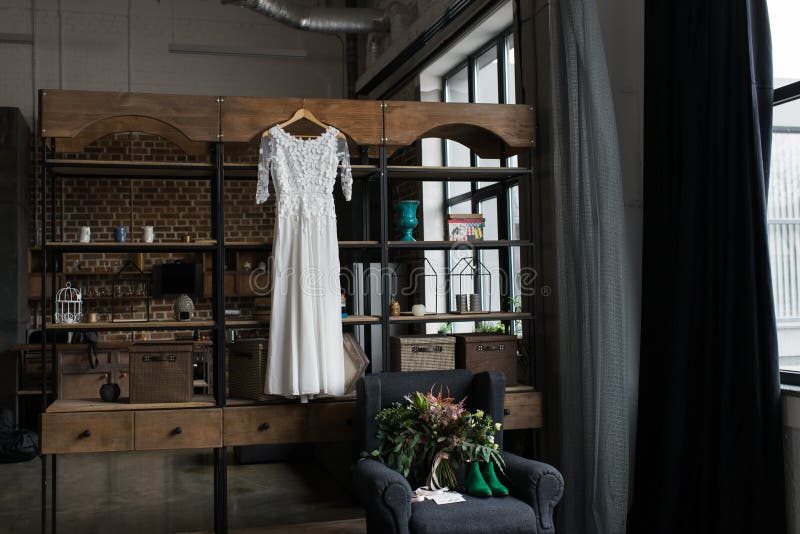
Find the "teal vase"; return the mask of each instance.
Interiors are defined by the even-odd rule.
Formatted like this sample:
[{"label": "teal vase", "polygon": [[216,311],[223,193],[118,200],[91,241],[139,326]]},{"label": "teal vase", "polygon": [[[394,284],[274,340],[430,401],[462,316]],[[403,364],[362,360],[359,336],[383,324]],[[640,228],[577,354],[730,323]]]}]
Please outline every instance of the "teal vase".
[{"label": "teal vase", "polygon": [[418,223],[416,212],[419,202],[415,200],[398,201],[395,205],[396,213],[396,224],[402,233],[401,241],[415,241],[412,232]]}]

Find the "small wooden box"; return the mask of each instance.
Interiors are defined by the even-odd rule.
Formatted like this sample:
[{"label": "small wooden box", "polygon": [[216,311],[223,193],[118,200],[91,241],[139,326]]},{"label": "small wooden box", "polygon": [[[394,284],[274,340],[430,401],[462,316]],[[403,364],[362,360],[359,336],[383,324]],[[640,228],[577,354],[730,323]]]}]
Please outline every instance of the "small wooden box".
[{"label": "small wooden box", "polygon": [[193,395],[193,343],[185,344],[181,343],[165,344],[146,343],[132,345],[129,350],[129,364],[130,368],[129,379],[130,402],[134,404],[149,403],[190,402]]},{"label": "small wooden box", "polygon": [[512,335],[492,334],[461,334],[455,336],[456,342],[456,367],[460,369],[467,369],[475,373],[493,370],[504,372],[507,386],[517,385],[517,337]]},{"label": "small wooden box", "polygon": [[434,335],[411,335],[407,336],[391,336],[390,341],[390,362],[392,371],[446,370],[455,368],[455,340],[452,336]]}]

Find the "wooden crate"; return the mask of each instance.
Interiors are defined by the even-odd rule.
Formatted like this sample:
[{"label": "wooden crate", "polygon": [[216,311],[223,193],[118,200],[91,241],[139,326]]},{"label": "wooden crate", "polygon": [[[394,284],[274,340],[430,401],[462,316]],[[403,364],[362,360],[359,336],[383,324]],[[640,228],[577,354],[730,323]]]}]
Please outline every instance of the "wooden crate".
[{"label": "wooden crate", "polygon": [[513,335],[491,334],[460,334],[454,336],[456,341],[456,368],[467,369],[475,373],[493,370],[504,372],[507,386],[517,385],[517,337]]}]

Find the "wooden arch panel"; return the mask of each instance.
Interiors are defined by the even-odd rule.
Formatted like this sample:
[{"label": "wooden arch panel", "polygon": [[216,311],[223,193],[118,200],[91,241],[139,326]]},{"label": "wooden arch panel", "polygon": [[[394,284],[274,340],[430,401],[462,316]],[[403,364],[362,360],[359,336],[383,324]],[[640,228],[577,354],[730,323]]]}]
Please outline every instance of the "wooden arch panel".
[{"label": "wooden arch panel", "polygon": [[[76,138],[85,130],[95,125],[90,136],[95,135],[103,136],[114,132],[120,125],[119,121],[109,120],[118,117],[141,117],[156,120],[177,131],[189,141],[200,142],[217,142],[219,130],[219,104],[216,97],[206,96],[59,90],[40,90],[41,134],[46,137],[65,138]],[[101,123],[110,130],[103,132],[100,128]]]},{"label": "wooden arch panel", "polygon": [[58,150],[62,152],[80,152],[88,145],[105,136],[111,134],[125,132],[144,132],[157,135],[172,142],[187,154],[201,156],[208,152],[208,143],[192,141],[180,131],[166,123],[149,117],[135,116],[119,116],[100,120],[89,125],[74,137],[58,139]]},{"label": "wooden arch panel", "polygon": [[224,97],[222,104],[222,126],[223,140],[227,142],[248,142],[273,125],[287,120],[299,109],[303,107],[309,110],[321,121],[336,127],[350,138],[355,144],[364,146],[381,144],[383,129],[383,119],[380,101],[333,99],[265,98],[243,97]]},{"label": "wooden arch panel", "polygon": [[392,146],[406,146],[423,137],[439,137],[451,139],[463,143],[484,158],[495,158],[517,154],[535,145],[535,131],[534,114],[531,107],[526,105],[385,101],[384,113],[386,144]]}]

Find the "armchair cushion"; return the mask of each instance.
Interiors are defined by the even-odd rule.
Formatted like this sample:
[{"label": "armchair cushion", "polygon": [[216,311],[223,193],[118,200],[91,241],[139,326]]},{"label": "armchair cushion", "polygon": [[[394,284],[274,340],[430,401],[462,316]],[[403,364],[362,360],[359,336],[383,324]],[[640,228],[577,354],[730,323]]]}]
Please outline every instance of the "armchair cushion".
[{"label": "armchair cushion", "polygon": [[411,504],[411,531],[415,534],[471,534],[496,533],[519,534],[538,534],[535,512],[529,505],[513,497],[501,497],[479,498],[464,495],[466,502],[438,505],[430,500]]}]

